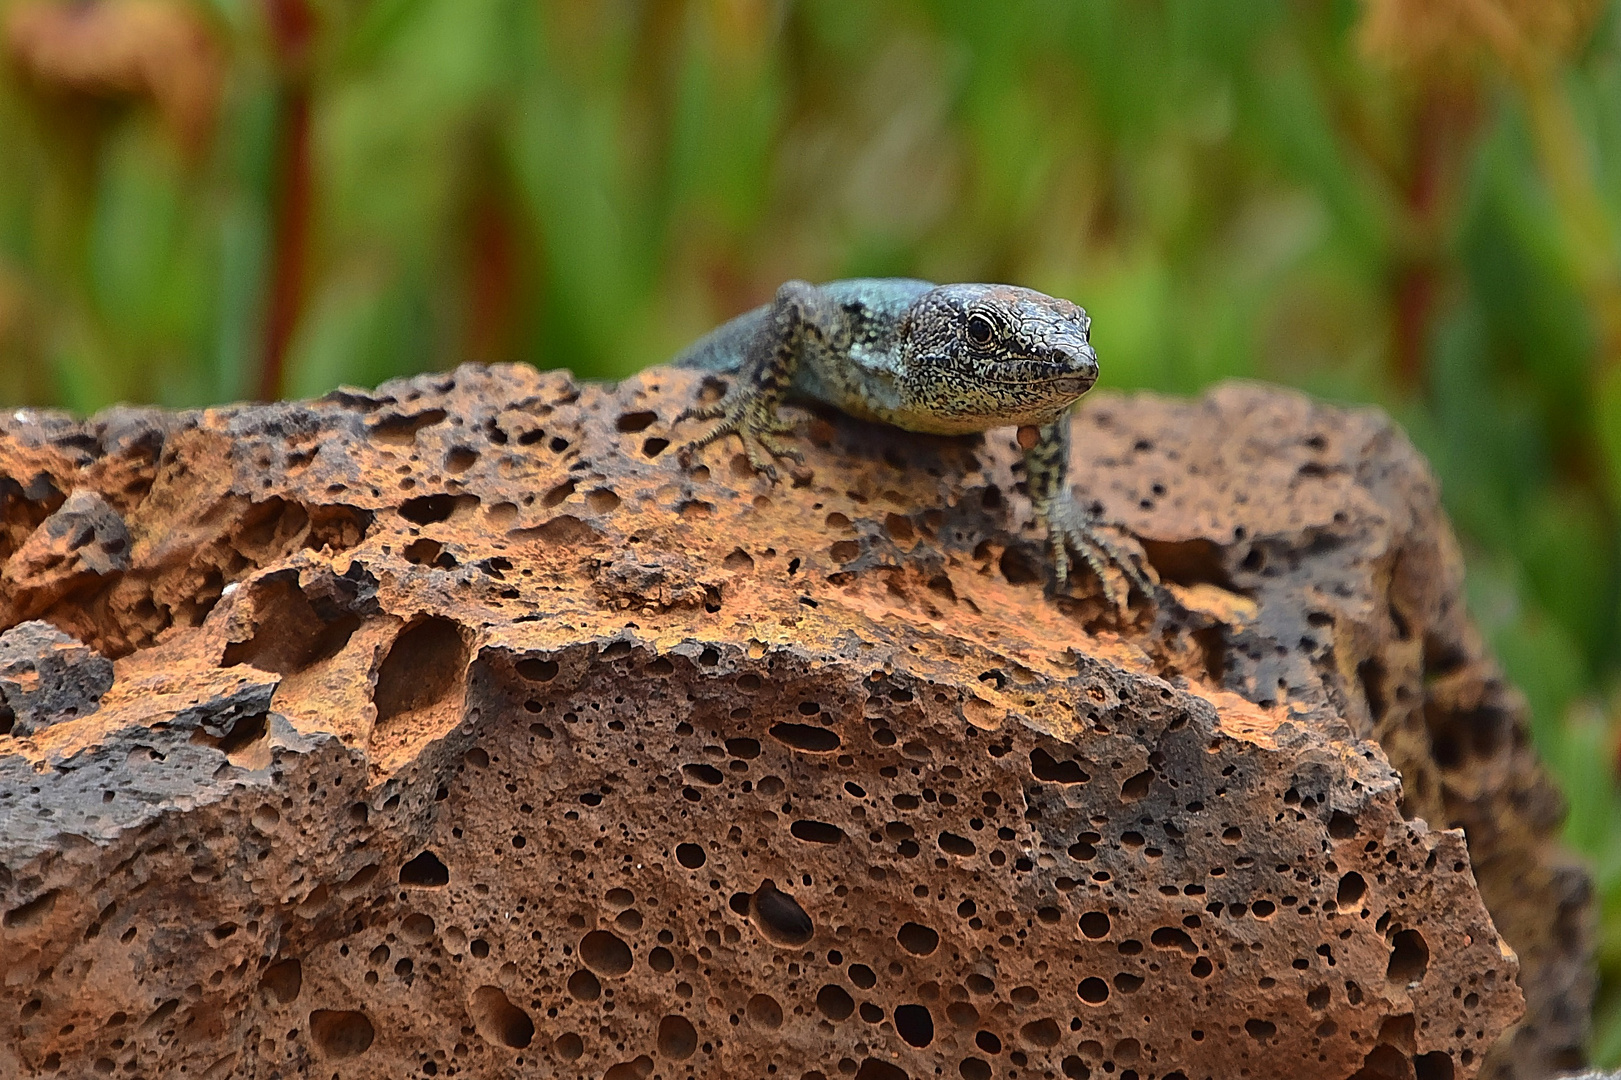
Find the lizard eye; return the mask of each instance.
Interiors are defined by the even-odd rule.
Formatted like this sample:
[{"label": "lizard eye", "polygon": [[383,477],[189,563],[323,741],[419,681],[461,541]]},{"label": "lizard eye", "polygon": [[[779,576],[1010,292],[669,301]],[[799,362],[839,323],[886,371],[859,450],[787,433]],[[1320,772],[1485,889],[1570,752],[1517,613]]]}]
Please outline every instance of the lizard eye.
[{"label": "lizard eye", "polygon": [[977,314],[970,317],[966,325],[966,332],[970,340],[977,345],[988,345],[993,339],[995,331],[993,326],[989,319]]}]

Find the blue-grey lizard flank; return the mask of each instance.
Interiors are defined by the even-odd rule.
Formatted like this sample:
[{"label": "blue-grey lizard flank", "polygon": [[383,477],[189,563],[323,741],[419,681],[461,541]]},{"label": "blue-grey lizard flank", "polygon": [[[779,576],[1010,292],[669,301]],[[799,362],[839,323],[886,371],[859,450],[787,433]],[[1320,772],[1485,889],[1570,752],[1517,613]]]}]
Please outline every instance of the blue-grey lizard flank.
[{"label": "blue-grey lizard flank", "polygon": [[909,431],[938,434],[976,433],[1003,426],[1018,426],[1030,499],[1048,531],[1057,588],[1065,588],[1073,549],[1096,572],[1108,600],[1123,609],[1129,601],[1106,570],[1112,563],[1152,603],[1159,591],[1141,568],[1098,530],[1094,517],[1076,501],[1067,479],[1070,430],[1067,409],[1097,381],[1098,365],[1086,312],[1071,302],[1023,288],[988,284],[937,285],[913,279],[852,279],[818,286],[802,281],[785,282],[772,301],[717,328],[674,358],[675,365],[737,375],[725,396],[711,405],[687,409],[676,419],[718,419],[707,432],[681,449],[683,459],[730,433],[739,435],[751,466],[774,481],[777,471],[768,455],[800,461],[801,454],[782,439],[793,427],[776,412],[786,396],[826,403],[859,418],[882,421]]}]

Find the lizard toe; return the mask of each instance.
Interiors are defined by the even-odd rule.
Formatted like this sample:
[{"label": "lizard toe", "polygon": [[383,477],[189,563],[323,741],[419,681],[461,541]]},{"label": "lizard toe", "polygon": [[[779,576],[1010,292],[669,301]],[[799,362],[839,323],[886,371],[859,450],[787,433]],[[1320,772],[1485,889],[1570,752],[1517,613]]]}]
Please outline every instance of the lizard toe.
[{"label": "lizard toe", "polygon": [[784,443],[777,432],[771,429],[757,432],[756,438],[760,444],[776,458],[792,460],[797,463],[802,463],[804,459],[802,452],[795,448]]}]

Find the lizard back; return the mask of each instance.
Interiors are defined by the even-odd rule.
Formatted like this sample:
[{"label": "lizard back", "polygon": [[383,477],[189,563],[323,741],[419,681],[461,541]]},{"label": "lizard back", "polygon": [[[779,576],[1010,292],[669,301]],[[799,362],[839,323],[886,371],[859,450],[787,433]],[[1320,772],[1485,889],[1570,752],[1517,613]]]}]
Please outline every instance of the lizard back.
[{"label": "lizard back", "polygon": [[[884,353],[894,348],[897,329],[908,308],[920,296],[935,287],[932,283],[915,279],[895,278],[865,278],[836,281],[819,287],[843,313],[843,327],[837,347],[847,350]],[[736,317],[703,336],[671,360],[673,366],[725,373],[738,372],[772,307],[767,303]],[[808,383],[796,377],[795,390],[820,398]]]}]

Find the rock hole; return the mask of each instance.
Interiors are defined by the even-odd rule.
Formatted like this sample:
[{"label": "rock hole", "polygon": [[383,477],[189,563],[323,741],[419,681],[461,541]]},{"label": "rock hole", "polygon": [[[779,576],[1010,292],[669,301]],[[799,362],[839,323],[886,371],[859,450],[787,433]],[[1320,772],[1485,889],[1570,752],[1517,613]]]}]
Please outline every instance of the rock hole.
[{"label": "rock hole", "polygon": [[991,1080],[993,1073],[990,1065],[982,1059],[976,1058],[964,1058],[959,1065],[959,1072],[964,1080]]},{"label": "rock hole", "polygon": [[779,945],[798,946],[809,942],[814,934],[814,925],[810,917],[791,895],[778,890],[771,879],[766,879],[752,896],[750,902],[751,917],[766,938]]},{"label": "rock hole", "polygon": [[1321,985],[1308,992],[1306,999],[1308,1007],[1316,1011],[1321,1011],[1327,1008],[1330,1002],[1330,989],[1325,985]]},{"label": "rock hole", "polygon": [[464,473],[478,461],[480,456],[479,452],[469,447],[460,445],[451,447],[445,457],[445,468],[447,472],[454,474]]},{"label": "rock hole", "polygon": [[875,985],[877,980],[876,975],[870,967],[864,964],[857,963],[850,965],[848,970],[849,976],[853,984],[862,989],[870,989]]},{"label": "rock hole", "polygon": [[676,857],[679,864],[688,869],[696,869],[702,867],[706,861],[706,854],[699,845],[691,843],[682,843],[676,847]]},{"label": "rock hole", "polygon": [[1024,1024],[1020,1030],[1021,1039],[1029,1045],[1045,1048],[1057,1046],[1061,1039],[1061,1031],[1057,1023],[1052,1018],[1044,1018]]},{"label": "rock hole", "polygon": [[401,867],[398,877],[401,886],[424,888],[435,888],[448,885],[450,877],[448,867],[431,851],[424,851]]},{"label": "rock hole", "polygon": [[439,557],[443,550],[443,545],[437,541],[425,537],[414,541],[405,547],[402,553],[407,562],[417,565],[430,565]]},{"label": "rock hole", "polygon": [[361,623],[358,615],[342,613],[328,620],[318,613],[292,574],[275,574],[252,586],[252,635],[244,641],[230,643],[223,654],[222,667],[246,663],[263,670],[285,675],[294,673],[340,653]]},{"label": "rock hole", "polygon": [[596,1000],[600,997],[602,989],[600,980],[590,971],[583,969],[579,969],[572,973],[566,982],[566,988],[571,996],[578,1000],[587,1002]]},{"label": "rock hole", "polygon": [[1133,994],[1140,990],[1144,982],[1143,978],[1134,974],[1126,972],[1120,972],[1115,975],[1112,980],[1115,988],[1124,994]]},{"label": "rock hole", "polygon": [[670,444],[669,440],[659,437],[649,437],[644,442],[642,448],[643,455],[650,459],[655,458],[661,454]]},{"label": "rock hole", "polygon": [[1393,983],[1406,984],[1421,981],[1426,973],[1430,954],[1424,937],[1416,930],[1403,930],[1396,934],[1392,943],[1392,949],[1387,970],[1387,979]]},{"label": "rock hole", "polygon": [[[259,764],[255,759],[259,755],[249,755],[249,751],[268,735],[268,713],[258,712],[236,717],[229,728],[215,744],[215,748],[226,755],[232,763],[245,767],[252,767]],[[267,756],[262,764],[269,765]]]},{"label": "rock hole", "polygon": [[891,1063],[867,1056],[855,1073],[854,1080],[910,1080],[909,1075],[899,1067]]},{"label": "rock hole", "polygon": [[908,1045],[920,1048],[927,1047],[934,1039],[934,1023],[929,1009],[922,1004],[909,1004],[898,1005],[894,1012],[894,1023],[896,1031]]},{"label": "rock hole", "polygon": [[1091,778],[1081,768],[1077,762],[1068,759],[1061,761],[1054,758],[1040,747],[1030,750],[1030,757],[1032,772],[1036,779],[1046,782],[1072,785],[1085,783]]},{"label": "rock hole", "polygon": [[1068,1055],[1061,1061],[1061,1070],[1063,1075],[1070,1080],[1090,1080],[1091,1072],[1090,1068],[1083,1059],[1075,1055]]},{"label": "rock hole", "polygon": [[947,854],[959,857],[970,857],[976,854],[976,846],[971,840],[963,836],[947,831],[942,831],[938,838],[938,844],[941,850]]},{"label": "rock hole", "polygon": [[616,430],[622,433],[637,433],[643,431],[658,419],[655,412],[649,411],[634,411],[620,414],[615,421]]},{"label": "rock hole", "polygon": [[662,1017],[657,1029],[656,1044],[660,1054],[675,1060],[684,1060],[692,1056],[698,1045],[697,1033],[692,1023],[682,1016],[673,1014]]},{"label": "rock hole", "polygon": [[288,1005],[295,1001],[300,994],[302,982],[302,964],[297,958],[289,958],[271,964],[260,977],[260,986],[276,999],[279,1004]]},{"label": "rock hole", "polygon": [[1351,907],[1359,902],[1366,893],[1366,884],[1362,874],[1351,870],[1340,879],[1336,895],[1336,904],[1342,910]]},{"label": "rock hole", "polygon": [[1106,937],[1110,931],[1110,919],[1106,913],[1098,911],[1084,913],[1080,918],[1079,927],[1085,936],[1094,940]]},{"label": "rock hole", "polygon": [[793,822],[790,827],[791,836],[806,842],[828,845],[837,844],[844,839],[845,834],[838,826],[825,822],[806,819],[800,819]]},{"label": "rock hole", "polygon": [[653,1061],[648,1055],[638,1055],[634,1060],[613,1065],[603,1074],[603,1080],[644,1080],[653,1072]]},{"label": "rock hole", "polygon": [[527,658],[516,662],[515,669],[520,676],[532,682],[548,682],[555,678],[559,671],[559,664],[554,660],[543,660],[532,658]]},{"label": "rock hole", "polygon": [[583,962],[595,972],[610,976],[622,975],[629,971],[633,962],[633,955],[628,945],[613,933],[603,930],[596,930],[587,934],[580,943],[578,952]]},{"label": "rock hole", "polygon": [[449,696],[461,681],[467,665],[467,647],[458,624],[449,619],[435,616],[417,620],[399,634],[379,668],[374,696],[378,723],[439,702]]},{"label": "rock hole", "polygon": [[369,1049],[375,1037],[373,1025],[363,1012],[348,1010],[316,1010],[309,1014],[309,1028],[312,1042],[325,1058],[336,1061],[357,1057]]},{"label": "rock hole", "polygon": [[700,783],[710,786],[720,785],[724,779],[724,775],[719,769],[707,764],[700,763],[683,765],[682,771],[685,776]]},{"label": "rock hole", "polygon": [[1134,802],[1140,800],[1148,794],[1154,775],[1151,770],[1146,770],[1128,778],[1121,786],[1121,801],[1126,802]]},{"label": "rock hole", "polygon": [[417,525],[424,526],[445,521],[451,517],[456,507],[457,501],[455,495],[441,494],[420,496],[406,500],[398,508],[399,515]]},{"label": "rock hole", "polygon": [[418,430],[444,422],[447,416],[446,409],[432,408],[419,413],[389,412],[378,417],[369,427],[370,437],[381,443],[398,446],[408,446],[413,444]]},{"label": "rock hole", "polygon": [[783,1021],[783,1013],[780,1003],[773,997],[767,994],[754,994],[745,1005],[745,1015],[752,1024],[763,1029],[774,1030],[780,1027]]},{"label": "rock hole", "polygon": [[1218,686],[1222,685],[1229,665],[1229,653],[1226,628],[1218,624],[1193,631],[1191,637],[1202,654],[1208,680]]},{"label": "rock hole", "polygon": [[542,498],[543,506],[548,508],[557,506],[568,498],[575,492],[576,484],[574,480],[570,479],[551,488]]},{"label": "rock hole", "polygon": [[1042,582],[1042,576],[1023,553],[1014,548],[1008,548],[1002,554],[998,563],[998,567],[1004,578],[1010,585],[1023,585]]},{"label": "rock hole", "polygon": [[1164,926],[1156,929],[1152,932],[1150,940],[1153,945],[1160,948],[1173,949],[1178,949],[1191,956],[1197,955],[1198,949],[1190,935],[1180,928],[1168,926]]},{"label": "rock hole", "polygon": [[756,739],[745,737],[738,737],[725,740],[725,748],[730,756],[748,761],[758,757],[761,752],[761,744]]},{"label": "rock hole", "polygon": [[1273,1038],[1276,1034],[1277,1029],[1274,1023],[1263,1019],[1251,1018],[1246,1021],[1244,1026],[1246,1031],[1253,1039],[1263,1042]]},{"label": "rock hole", "polygon": [[842,742],[836,733],[823,727],[794,723],[777,723],[768,730],[772,737],[794,749],[809,752],[829,752],[839,748]]},{"label": "rock hole", "polygon": [[921,956],[932,954],[939,946],[939,933],[932,928],[913,922],[905,922],[896,933],[897,941],[910,953]]},{"label": "rock hole", "polygon": [[583,1040],[578,1034],[571,1032],[559,1036],[553,1043],[553,1050],[559,1058],[568,1061],[578,1060],[583,1054],[584,1050]]},{"label": "rock hole", "polygon": [[586,498],[588,507],[595,513],[608,513],[618,508],[621,503],[620,497],[612,490],[605,488],[599,488],[589,492]]},{"label": "rock hole", "polygon": [[1145,553],[1162,580],[1188,587],[1205,584],[1215,585],[1227,591],[1233,591],[1233,583],[1225,565],[1224,548],[1207,539],[1199,539],[1184,541],[1154,541],[1145,538],[1142,543]]},{"label": "rock hole", "polygon": [[1455,1070],[1453,1061],[1449,1054],[1444,1051],[1434,1051],[1413,1057],[1413,1063],[1416,1080],[1453,1080]]},{"label": "rock hole", "polygon": [[855,1002],[849,993],[835,984],[825,984],[816,996],[816,1004],[819,1011],[830,1020],[841,1021],[849,1017],[855,1009]]},{"label": "rock hole", "polygon": [[470,1010],[476,1030],[488,1043],[522,1050],[531,1044],[535,1031],[535,1026],[529,1014],[512,1003],[500,988],[489,985],[477,987],[472,996]]},{"label": "rock hole", "polygon": [[8,928],[29,928],[42,923],[52,910],[59,894],[60,890],[53,889],[42,894],[34,899],[8,911],[3,917],[3,925]]},{"label": "rock hole", "polygon": [[1107,1001],[1110,992],[1107,984],[1099,977],[1088,977],[1079,984],[1077,992],[1081,999],[1089,1005],[1100,1005]]},{"label": "rock hole", "polygon": [[1384,716],[1388,704],[1385,689],[1386,667],[1379,657],[1369,657],[1357,665],[1357,676],[1373,720],[1377,721]]},{"label": "rock hole", "polygon": [[426,944],[433,939],[436,928],[435,920],[429,915],[419,912],[412,912],[403,919],[400,925],[400,936],[409,943],[419,945]]},{"label": "rock hole", "polygon": [[1358,830],[1357,818],[1343,811],[1335,810],[1331,816],[1328,827],[1331,838],[1342,840],[1354,838]]}]

